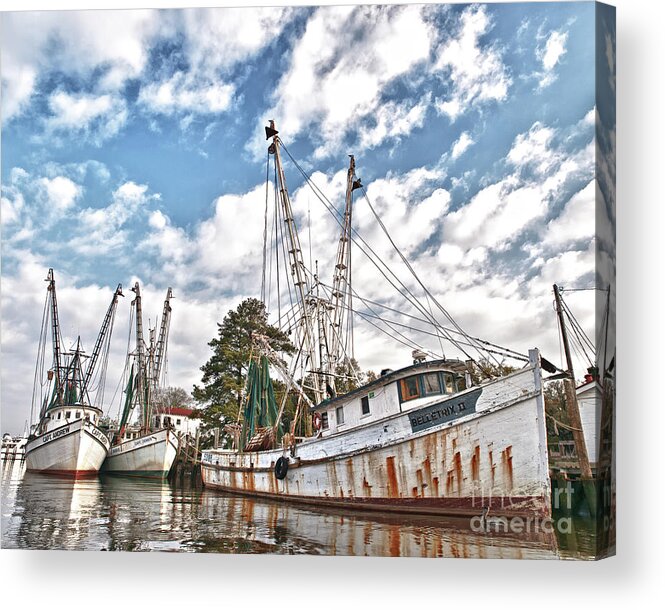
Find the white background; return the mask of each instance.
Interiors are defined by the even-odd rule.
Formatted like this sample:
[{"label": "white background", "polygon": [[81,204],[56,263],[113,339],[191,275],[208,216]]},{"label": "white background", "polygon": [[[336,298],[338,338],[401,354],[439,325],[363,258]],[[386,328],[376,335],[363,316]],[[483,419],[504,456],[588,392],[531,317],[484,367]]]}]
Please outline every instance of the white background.
[{"label": "white background", "polygon": [[[220,608],[356,608],[444,608],[463,603],[465,608],[515,606],[545,608],[652,607],[663,604],[665,505],[665,461],[660,446],[665,436],[663,413],[665,406],[661,381],[665,376],[665,360],[662,355],[664,303],[661,297],[665,274],[663,266],[664,197],[661,186],[665,172],[663,144],[664,3],[645,0],[613,0],[617,7],[618,271],[618,557],[597,563],[534,561],[255,556],[14,551],[0,550],[0,605],[5,608],[132,608],[141,607]],[[161,1],[128,2],[103,0],[99,2],[56,2],[58,8],[122,8],[241,5],[249,2]],[[53,1],[0,2],[1,9],[53,9]],[[309,4],[298,0],[290,2],[274,0],[265,4]]]}]

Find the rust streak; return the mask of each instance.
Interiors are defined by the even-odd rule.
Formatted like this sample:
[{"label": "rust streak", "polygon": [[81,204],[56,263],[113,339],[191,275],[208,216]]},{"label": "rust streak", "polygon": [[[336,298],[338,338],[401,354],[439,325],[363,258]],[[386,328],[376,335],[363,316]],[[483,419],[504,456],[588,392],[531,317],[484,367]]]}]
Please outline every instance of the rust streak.
[{"label": "rust streak", "polygon": [[397,475],[395,465],[395,460],[394,456],[390,456],[386,458],[386,465],[388,481],[388,496],[392,498],[399,497],[399,488],[397,479]]},{"label": "rust streak", "polygon": [[474,453],[473,453],[471,462],[472,478],[474,481],[478,481],[480,478],[479,472],[480,470],[480,448],[477,444],[474,449]]},{"label": "rust streak", "polygon": [[461,456],[460,452],[456,452],[454,456],[454,467],[458,485],[458,493],[461,494],[462,490],[462,467]]}]

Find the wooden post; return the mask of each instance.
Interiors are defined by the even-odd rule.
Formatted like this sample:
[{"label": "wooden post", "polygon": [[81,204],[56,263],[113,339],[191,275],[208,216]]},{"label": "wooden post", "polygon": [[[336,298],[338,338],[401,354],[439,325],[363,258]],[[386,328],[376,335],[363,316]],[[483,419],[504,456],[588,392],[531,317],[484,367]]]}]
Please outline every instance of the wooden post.
[{"label": "wooden post", "polygon": [[568,378],[563,380],[567,413],[575,444],[583,487],[585,492],[591,515],[595,515],[597,503],[596,498],[596,493],[585,440],[582,425],[575,389],[575,380],[570,349],[559,289],[557,285],[553,284],[557,313],[559,320],[567,365]]},{"label": "wooden post", "polygon": [[[215,428],[214,431],[214,438],[213,449],[217,449],[219,445],[219,428]],[[196,447],[198,451],[198,429],[197,431],[197,438]]]}]

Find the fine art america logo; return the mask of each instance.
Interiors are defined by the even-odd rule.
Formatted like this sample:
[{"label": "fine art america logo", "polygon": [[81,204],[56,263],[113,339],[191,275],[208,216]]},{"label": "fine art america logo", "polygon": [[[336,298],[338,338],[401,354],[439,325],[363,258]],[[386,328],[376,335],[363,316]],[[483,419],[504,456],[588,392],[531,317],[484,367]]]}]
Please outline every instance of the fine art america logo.
[{"label": "fine art america logo", "polygon": [[[572,518],[568,516],[559,518],[532,516],[525,517],[518,515],[509,517],[503,516],[491,516],[489,507],[484,505],[481,514],[471,517],[470,524],[471,530],[475,533],[502,533],[523,534],[542,533],[551,534],[556,532],[560,534],[571,534],[573,530]],[[553,507],[555,511],[561,508],[568,511],[572,510],[572,501],[574,490],[569,480],[564,488],[559,488],[555,490],[553,501]],[[513,497],[506,498],[494,496],[493,503],[499,500],[500,507],[513,506],[517,499]],[[482,506],[487,497],[483,495],[479,504]],[[564,498],[563,503],[561,498],[562,494]]]}]

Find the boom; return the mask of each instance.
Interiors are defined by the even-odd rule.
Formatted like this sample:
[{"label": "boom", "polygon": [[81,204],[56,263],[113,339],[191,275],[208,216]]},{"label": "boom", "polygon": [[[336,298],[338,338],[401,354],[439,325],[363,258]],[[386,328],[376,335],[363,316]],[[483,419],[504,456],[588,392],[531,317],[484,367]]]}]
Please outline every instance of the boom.
[{"label": "boom", "polygon": [[152,385],[154,391],[158,386],[161,372],[166,355],[170,325],[171,310],[170,301],[172,297],[172,289],[170,286],[167,291],[162,314],[160,331],[154,354],[154,359],[152,373]]},{"label": "boom", "polygon": [[302,328],[298,328],[298,334],[302,333],[305,357],[304,363],[313,371],[313,389],[315,397],[317,403],[324,399],[322,388],[320,363],[316,347],[315,327],[309,307],[309,296],[310,288],[302,255],[302,251],[291,205],[281,160],[280,149],[280,141],[273,119],[266,129],[266,139],[272,138],[272,143],[269,148],[269,152],[275,156],[280,197],[288,241],[288,250],[292,279],[295,287],[300,314],[300,324]]},{"label": "boom", "polygon": [[61,379],[61,360],[60,337],[60,329],[57,302],[54,273],[50,267],[46,280],[49,284],[48,289],[50,295],[51,313],[52,341],[53,347],[54,365],[55,385],[57,396],[57,400],[58,404],[62,404],[63,400],[63,391]]},{"label": "boom", "polygon": [[105,338],[111,334],[117,306],[118,298],[120,296],[124,297],[122,290],[122,285],[118,284],[104,319],[92,353],[91,359],[86,370],[83,386],[83,392],[87,391],[103,346]]},{"label": "boom", "polygon": [[141,405],[142,429],[149,430],[150,416],[148,412],[148,400],[146,400],[146,390],[145,347],[143,336],[142,311],[140,287],[137,281],[132,289],[136,296],[132,303],[136,309],[136,355],[138,367],[136,378],[136,384],[138,395],[139,404]]},{"label": "boom", "polygon": [[[332,311],[329,360],[329,373],[333,374],[330,379],[333,384],[336,366],[340,362],[347,347],[344,329],[344,322],[350,317],[352,295],[351,290],[351,246],[352,212],[353,191],[362,186],[360,180],[355,178],[355,160],[353,155],[349,155],[350,160],[347,178],[347,184],[345,204],[344,221],[339,240],[333,279],[332,294]],[[352,343],[352,336],[347,339]]]}]

